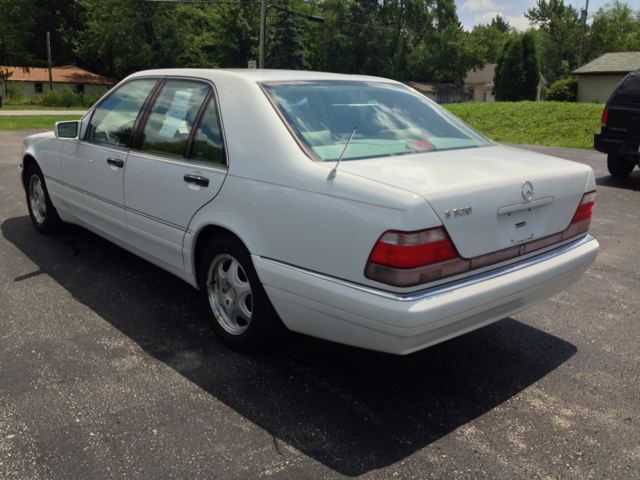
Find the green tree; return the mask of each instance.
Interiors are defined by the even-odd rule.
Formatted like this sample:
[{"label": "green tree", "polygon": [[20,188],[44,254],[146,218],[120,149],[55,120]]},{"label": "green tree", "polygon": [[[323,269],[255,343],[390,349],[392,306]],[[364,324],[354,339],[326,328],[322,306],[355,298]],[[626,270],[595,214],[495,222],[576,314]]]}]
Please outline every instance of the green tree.
[{"label": "green tree", "polygon": [[539,59],[533,33],[529,32],[522,37],[522,54],[523,76],[523,87],[521,99],[526,100],[536,101],[538,94],[538,88],[540,80],[540,70]]},{"label": "green tree", "polygon": [[577,61],[581,31],[581,22],[577,10],[570,5],[565,5],[563,0],[538,0],[536,7],[529,9],[525,16],[532,23],[540,27],[537,35],[539,52],[542,58],[542,67],[543,75],[551,82],[564,76],[563,67],[563,61],[567,62],[569,69],[574,69],[577,65]]},{"label": "green tree", "polygon": [[492,19],[490,27],[495,27],[495,28],[502,33],[506,33],[509,32],[510,27],[508,22],[504,21],[503,17],[500,15],[495,15],[497,16]]},{"label": "green tree", "polygon": [[246,68],[248,60],[257,60],[259,55],[260,12],[258,7],[251,5],[242,6],[230,5],[212,6],[212,11],[219,15],[219,21],[214,22],[215,26],[214,30],[213,43],[203,48],[210,54],[211,61],[222,68]]},{"label": "green tree", "polygon": [[521,101],[524,88],[523,61],[523,50],[522,41],[516,38],[505,44],[504,54],[499,61],[496,69],[499,73],[499,83],[496,87],[496,101]]},{"label": "green tree", "polygon": [[589,28],[589,32],[586,38],[585,47],[585,63],[594,60],[606,53],[611,52],[640,51],[640,10],[634,11],[627,5],[615,0],[613,2],[599,8],[593,15],[593,21]]},{"label": "green tree", "polygon": [[505,41],[512,34],[508,23],[506,22],[499,15],[493,19],[490,24],[479,24],[474,26],[470,36],[476,45],[480,46],[483,50],[482,57],[484,63],[497,63],[499,57],[501,53]]},{"label": "green tree", "polygon": [[61,66],[76,63],[78,58],[74,51],[80,33],[84,27],[84,8],[75,0],[29,0],[29,15],[33,23],[33,30],[35,34],[28,37],[25,46],[28,51],[32,53],[38,66],[45,66],[47,62],[47,53],[46,32],[50,32],[50,41],[53,65]]},{"label": "green tree", "polygon": [[[27,43],[33,35],[33,21],[30,15],[30,5],[29,0],[0,0],[0,63],[5,66],[21,66],[26,67],[33,66],[34,59],[32,54],[27,47]],[[5,72],[2,77],[6,77],[9,75]]]},{"label": "green tree", "polygon": [[462,82],[469,68],[482,65],[483,48],[461,29],[453,0],[325,0],[320,11],[308,11],[326,17],[325,24],[306,24],[308,57],[312,68],[317,70],[375,75],[402,80]]},{"label": "green tree", "polygon": [[[276,69],[303,70],[309,69],[309,65],[306,58],[300,17],[287,12],[278,10],[273,25],[273,35],[269,42],[269,51],[266,61],[266,67]],[[289,9],[290,5],[288,0],[283,0],[283,6]]]},{"label": "green tree", "polygon": [[79,38],[77,52],[79,56],[91,70],[117,79],[140,70],[152,68],[187,67],[214,67],[218,64],[212,54],[206,52],[212,45],[216,46],[216,28],[220,25],[219,14],[213,5],[194,5],[175,3],[142,3],[131,0],[78,0],[86,9],[86,26]]},{"label": "green tree", "polygon": [[514,40],[513,38],[509,38],[504,44],[502,49],[497,59],[494,75],[494,86],[496,93],[496,101],[504,101],[502,94],[504,86],[504,81],[505,77],[502,71],[505,65],[506,57],[510,47]]}]

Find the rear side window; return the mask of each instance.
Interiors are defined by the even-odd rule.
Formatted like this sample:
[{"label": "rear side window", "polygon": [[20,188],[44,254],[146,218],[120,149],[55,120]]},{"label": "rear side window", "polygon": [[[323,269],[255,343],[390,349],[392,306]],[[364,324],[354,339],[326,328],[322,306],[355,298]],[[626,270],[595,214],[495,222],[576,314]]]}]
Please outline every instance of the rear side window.
[{"label": "rear side window", "polygon": [[202,83],[186,80],[169,80],[163,87],[153,106],[143,131],[141,149],[145,151],[173,156],[182,158],[185,154],[187,145],[196,119],[204,101],[212,87]]},{"label": "rear side window", "polygon": [[213,98],[211,98],[198,126],[194,142],[190,155],[191,159],[203,162],[218,164],[226,164],[225,159],[223,143],[219,122],[218,114],[215,102]]},{"label": "rear side window", "polygon": [[611,101],[611,105],[622,106],[629,105],[636,106],[640,106],[640,72],[635,72],[628,75],[622,82]]}]

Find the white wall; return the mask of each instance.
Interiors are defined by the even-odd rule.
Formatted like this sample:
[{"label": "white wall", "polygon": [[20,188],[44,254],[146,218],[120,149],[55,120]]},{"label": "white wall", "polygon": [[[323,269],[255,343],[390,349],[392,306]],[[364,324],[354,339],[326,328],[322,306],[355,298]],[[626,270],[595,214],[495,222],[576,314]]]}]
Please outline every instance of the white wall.
[{"label": "white wall", "polygon": [[611,94],[620,81],[627,75],[625,74],[609,74],[607,75],[578,75],[578,102],[597,102],[606,103]]}]

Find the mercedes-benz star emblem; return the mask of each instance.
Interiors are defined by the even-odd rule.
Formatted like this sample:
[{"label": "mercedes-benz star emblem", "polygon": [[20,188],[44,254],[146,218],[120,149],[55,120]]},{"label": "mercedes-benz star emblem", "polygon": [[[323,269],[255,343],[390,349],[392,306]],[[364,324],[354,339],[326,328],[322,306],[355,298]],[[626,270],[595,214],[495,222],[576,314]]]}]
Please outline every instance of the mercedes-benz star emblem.
[{"label": "mercedes-benz star emblem", "polygon": [[523,197],[526,201],[530,201],[532,199],[533,195],[533,187],[531,183],[532,182],[527,181],[523,184],[522,189],[522,193]]},{"label": "mercedes-benz star emblem", "polygon": [[522,245],[519,250],[519,254],[522,255],[526,253],[526,246]]}]

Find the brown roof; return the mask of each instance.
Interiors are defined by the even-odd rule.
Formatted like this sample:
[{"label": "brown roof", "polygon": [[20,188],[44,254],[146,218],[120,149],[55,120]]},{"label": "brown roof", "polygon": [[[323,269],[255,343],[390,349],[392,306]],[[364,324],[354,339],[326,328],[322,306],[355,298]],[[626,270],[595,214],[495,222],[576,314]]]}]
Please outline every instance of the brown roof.
[{"label": "brown roof", "polygon": [[485,84],[492,84],[495,72],[495,68],[497,64],[486,64],[483,69],[472,69],[468,72],[466,77],[464,81],[465,84],[476,84],[480,83]]},{"label": "brown roof", "polygon": [[[94,84],[103,84],[112,85],[118,82],[113,80],[87,71],[73,65],[61,67],[52,67],[52,80],[56,82]],[[47,68],[30,68],[25,72],[22,67],[10,67],[0,66],[0,72],[4,72],[8,71],[12,73],[8,80],[43,82],[49,82],[49,72]]]}]

